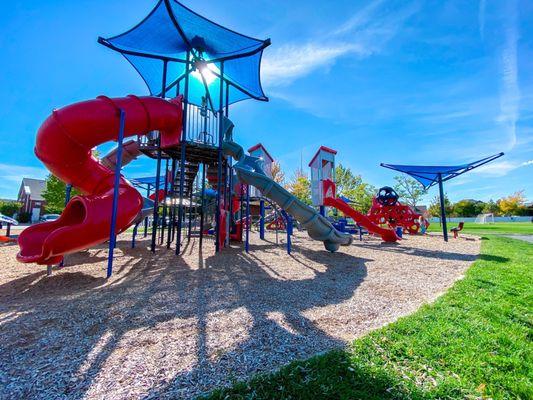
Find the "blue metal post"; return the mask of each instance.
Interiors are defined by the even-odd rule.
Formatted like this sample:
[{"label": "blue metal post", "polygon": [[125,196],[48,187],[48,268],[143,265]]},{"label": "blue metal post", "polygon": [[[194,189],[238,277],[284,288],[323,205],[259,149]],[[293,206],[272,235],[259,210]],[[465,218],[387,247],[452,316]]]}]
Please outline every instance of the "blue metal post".
[{"label": "blue metal post", "polygon": [[319,208],[320,215],[325,216],[325,207],[324,205],[320,205],[320,210]]},{"label": "blue metal post", "polygon": [[[182,136],[180,144],[180,180],[178,194],[179,194],[178,205],[178,222],[176,234],[176,245],[175,254],[179,255],[181,251],[181,247],[182,225],[184,217],[183,203],[185,176],[186,146],[188,121],[188,103],[189,81],[190,75],[188,72],[185,78],[184,91],[182,130]],[[190,53],[189,50],[186,55],[187,62],[186,67],[186,72],[189,69]]]},{"label": "blue metal post", "polygon": [[260,232],[260,239],[263,240],[265,239],[265,204],[263,199],[261,199],[260,202],[260,226],[259,224]]},{"label": "blue metal post", "polygon": [[112,273],[113,259],[113,254],[116,243],[116,222],[118,207],[118,203],[120,179],[120,175],[122,160],[123,143],[125,122],[125,114],[124,110],[120,109],[120,121],[118,138],[115,171],[114,190],[112,207],[111,224],[110,233],[109,250],[107,272],[107,278],[111,277]]},{"label": "blue metal post", "polygon": [[162,245],[164,240],[165,230],[165,229],[167,225],[167,206],[166,202],[168,195],[169,185],[168,187],[169,181],[168,183],[169,165],[169,161],[170,160],[166,159],[165,164],[165,172],[164,197],[163,202],[162,221],[160,235],[160,243],[158,244]]},{"label": "blue metal post", "polygon": [[155,254],[156,239],[157,229],[159,221],[158,222],[159,212],[159,197],[160,183],[161,161],[161,149],[160,147],[161,139],[159,136],[158,141],[157,161],[156,168],[156,173],[155,194],[153,212],[152,229],[151,248],[151,252]]},{"label": "blue metal post", "polygon": [[215,251],[218,252],[220,251],[220,221],[221,213],[220,211],[222,191],[222,163],[223,159],[222,150],[222,143],[223,139],[222,135],[223,119],[224,112],[223,111],[223,89],[224,63],[222,62],[220,66],[220,83],[219,104],[219,108],[218,112],[219,116],[218,127],[219,133],[218,154],[217,177],[217,188],[215,232]]},{"label": "blue metal post", "polygon": [[[145,239],[147,237],[148,225],[148,216],[146,216],[144,220],[144,235]],[[147,193],[146,197],[149,198],[150,194],[150,183],[148,183],[147,188]]]},{"label": "blue metal post", "polygon": [[438,177],[439,190],[440,200],[440,206],[441,216],[442,226],[444,239],[447,243],[448,239],[447,224],[446,218],[445,205],[444,193],[443,189],[442,176],[439,172]]},{"label": "blue metal post", "polygon": [[291,252],[291,248],[292,222],[292,218],[286,211],[282,209],[281,213],[286,222],[287,243],[287,252],[290,256]]},{"label": "blue metal post", "polygon": [[173,158],[171,165],[171,182],[169,186],[170,190],[169,196],[171,200],[170,209],[169,207],[170,214],[169,218],[170,224],[168,229],[167,240],[167,249],[170,249],[172,240],[173,242],[176,222],[176,218],[174,192],[175,187],[176,167],[176,159]]},{"label": "blue metal post", "polygon": [[245,246],[245,250],[247,254],[249,251],[249,240],[250,220],[250,187],[248,184],[246,187],[246,216],[244,220],[246,224]]}]

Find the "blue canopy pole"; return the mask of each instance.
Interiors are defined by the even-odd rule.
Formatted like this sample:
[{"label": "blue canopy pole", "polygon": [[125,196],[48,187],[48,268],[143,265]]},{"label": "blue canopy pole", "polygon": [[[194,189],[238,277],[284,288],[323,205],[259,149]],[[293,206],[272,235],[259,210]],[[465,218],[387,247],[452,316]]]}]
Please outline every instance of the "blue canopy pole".
[{"label": "blue canopy pole", "polygon": [[438,180],[440,199],[440,204],[441,218],[443,233],[444,239],[447,243],[448,239],[447,224],[446,220],[445,203],[443,187],[442,179],[442,175],[440,172],[438,175]]},{"label": "blue canopy pole", "polygon": [[[181,248],[182,226],[184,214],[183,205],[185,174],[186,144],[188,122],[188,107],[189,83],[190,73],[187,73],[185,79],[183,108],[182,131],[180,161],[180,178],[179,191],[178,214],[178,220],[176,245],[175,254],[178,255],[181,253]],[[190,58],[190,51],[187,51],[186,59],[187,57],[186,72],[189,68]]]},{"label": "blue canopy pole", "polygon": [[111,224],[110,233],[109,250],[107,272],[107,278],[110,278],[112,274],[113,260],[113,254],[116,243],[116,222],[118,207],[120,175],[122,160],[123,145],[125,122],[125,113],[123,109],[120,109],[120,121],[118,138],[115,170],[114,189],[112,207]]},{"label": "blue canopy pole", "polygon": [[261,198],[260,203],[260,226],[259,224],[260,232],[260,238],[261,240],[265,240],[265,203],[263,199],[264,198]]},{"label": "blue canopy pole", "polygon": [[215,237],[215,251],[218,252],[220,251],[220,219],[221,215],[220,208],[221,204],[222,188],[222,166],[223,158],[222,154],[223,128],[223,114],[224,116],[223,107],[223,89],[224,63],[222,62],[220,66],[220,83],[219,104],[219,108],[218,112],[219,116],[218,126],[219,132],[219,139],[218,147],[217,184],[216,214]]},{"label": "blue canopy pole", "polygon": [[246,216],[244,220],[246,224],[245,246],[245,250],[247,254],[249,251],[249,241],[250,221],[250,187],[248,184],[246,187]]},{"label": "blue canopy pole", "polygon": [[170,200],[171,198],[171,203],[169,209],[169,218],[170,224],[168,228],[167,237],[167,243],[166,245],[167,249],[170,249],[174,234],[175,222],[175,214],[174,193],[175,185],[176,161],[173,157],[171,164],[171,180],[169,187],[170,188],[169,195]]},{"label": "blue canopy pole", "polygon": [[[151,249],[152,253],[155,253],[157,231],[159,220],[159,197],[160,183],[161,161],[162,152],[161,151],[161,132],[158,137],[157,150],[156,182],[155,187],[155,194],[153,211],[152,234]],[[163,63],[163,75],[162,90],[161,97],[164,98],[165,94],[166,85],[167,65],[167,59]]]},{"label": "blue canopy pole", "polygon": [[[148,233],[148,217],[147,215],[144,219],[144,235],[143,233],[144,238],[146,238]],[[145,197],[149,198],[150,194],[150,184],[148,184],[147,187],[147,196]]]},{"label": "blue canopy pole", "polygon": [[206,177],[206,165],[204,162],[202,165],[202,179],[201,194],[201,198],[200,203],[201,201],[200,216],[200,233],[199,246],[201,252],[203,242],[204,221],[205,207],[205,195],[206,183],[205,185]]},{"label": "blue canopy pole", "polygon": [[166,201],[168,194],[168,179],[169,165],[169,161],[167,158],[165,161],[165,172],[164,197],[163,201],[162,222],[161,226],[162,225],[160,233],[160,237],[159,244],[162,245],[164,240],[165,231],[167,223],[166,224],[167,218],[167,206]]}]

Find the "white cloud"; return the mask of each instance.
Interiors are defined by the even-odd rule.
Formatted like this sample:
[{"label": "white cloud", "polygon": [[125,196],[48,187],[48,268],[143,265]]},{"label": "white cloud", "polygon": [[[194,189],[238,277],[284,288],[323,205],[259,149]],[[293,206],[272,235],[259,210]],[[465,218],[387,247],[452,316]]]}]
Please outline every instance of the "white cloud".
[{"label": "white cloud", "polygon": [[394,10],[384,10],[382,6],[385,2],[381,0],[376,0],[360,10],[347,20],[336,30],[326,37],[312,38],[306,43],[289,43],[279,46],[275,50],[266,52],[263,59],[261,74],[266,86],[287,86],[295,80],[308,75],[321,67],[331,68],[339,57],[350,55],[362,57],[367,57],[379,51],[387,41],[394,37],[405,21],[415,13],[419,7],[418,3],[413,3]]},{"label": "white cloud", "polygon": [[339,35],[364,27],[371,19],[376,10],[385,2],[382,0],[377,0],[371,2],[365,7],[360,10],[356,13],[339,27],[333,34]]},{"label": "white cloud", "polygon": [[341,43],[340,45],[328,46],[311,42],[304,45],[286,44],[269,53],[265,58],[262,64],[262,78],[266,85],[271,86],[283,86],[289,84],[294,80],[305,76],[309,74],[320,67],[326,66],[330,68],[338,57],[351,53],[360,54],[364,54],[364,48],[356,44]]},{"label": "white cloud", "polygon": [[507,19],[505,31],[505,41],[501,56],[501,64],[502,68],[501,72],[502,86],[500,97],[500,113],[497,120],[504,128],[508,137],[507,150],[514,148],[517,142],[516,125],[519,117],[520,97],[520,90],[518,84],[517,53],[518,27],[517,29],[517,5],[516,1],[509,1],[506,11]]},{"label": "white cloud", "polygon": [[529,160],[524,162],[519,162],[506,160],[502,160],[486,164],[478,168],[473,170],[472,173],[476,173],[482,175],[494,177],[500,177],[505,176],[512,171],[516,169],[533,165],[533,160]]}]

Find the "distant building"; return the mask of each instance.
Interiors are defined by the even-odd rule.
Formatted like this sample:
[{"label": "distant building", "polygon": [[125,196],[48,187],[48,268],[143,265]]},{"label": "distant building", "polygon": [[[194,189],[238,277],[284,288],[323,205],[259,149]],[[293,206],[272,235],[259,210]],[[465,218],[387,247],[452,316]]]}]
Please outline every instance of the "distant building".
[{"label": "distant building", "polygon": [[42,196],[46,186],[45,180],[29,178],[23,178],[21,184],[18,195],[18,202],[22,203],[21,212],[29,213],[31,216],[31,222],[37,222],[42,214],[44,214],[44,207],[46,203],[45,199]]}]

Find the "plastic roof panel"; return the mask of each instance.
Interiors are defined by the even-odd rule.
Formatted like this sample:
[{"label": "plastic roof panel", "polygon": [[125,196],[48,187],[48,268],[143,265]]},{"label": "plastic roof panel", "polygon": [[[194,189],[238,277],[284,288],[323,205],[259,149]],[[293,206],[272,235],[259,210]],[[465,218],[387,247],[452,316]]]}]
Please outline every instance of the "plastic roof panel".
[{"label": "plastic roof panel", "polygon": [[427,189],[433,185],[438,184],[440,175],[442,181],[446,181],[471,170],[494,160],[504,155],[504,153],[499,153],[471,163],[452,166],[432,166],[410,165],[398,165],[381,163],[381,166],[387,168],[399,171],[407,174],[411,176],[423,185]]},{"label": "plastic roof panel", "polygon": [[[175,0],[160,0],[149,14],[141,22],[131,29],[119,35],[105,39],[99,38],[100,43],[124,55],[142,77],[153,95],[161,95],[164,66],[167,63],[166,92],[176,86],[176,81],[183,81],[186,71],[186,64],[200,60],[210,65],[215,65],[215,78],[220,78],[221,62],[224,64],[223,79],[230,86],[228,103],[233,103],[249,98],[266,101],[268,100],[263,91],[260,80],[260,66],[263,49],[270,44],[269,40],[259,40],[236,32],[222,26],[196,13]],[[207,89],[201,79],[191,76],[189,80],[189,102],[200,106]],[[220,86],[218,80],[206,86],[214,102],[218,102]],[[187,60],[188,53],[193,57]],[[183,93],[183,82],[180,88]],[[216,104],[217,109],[222,105]]]}]

